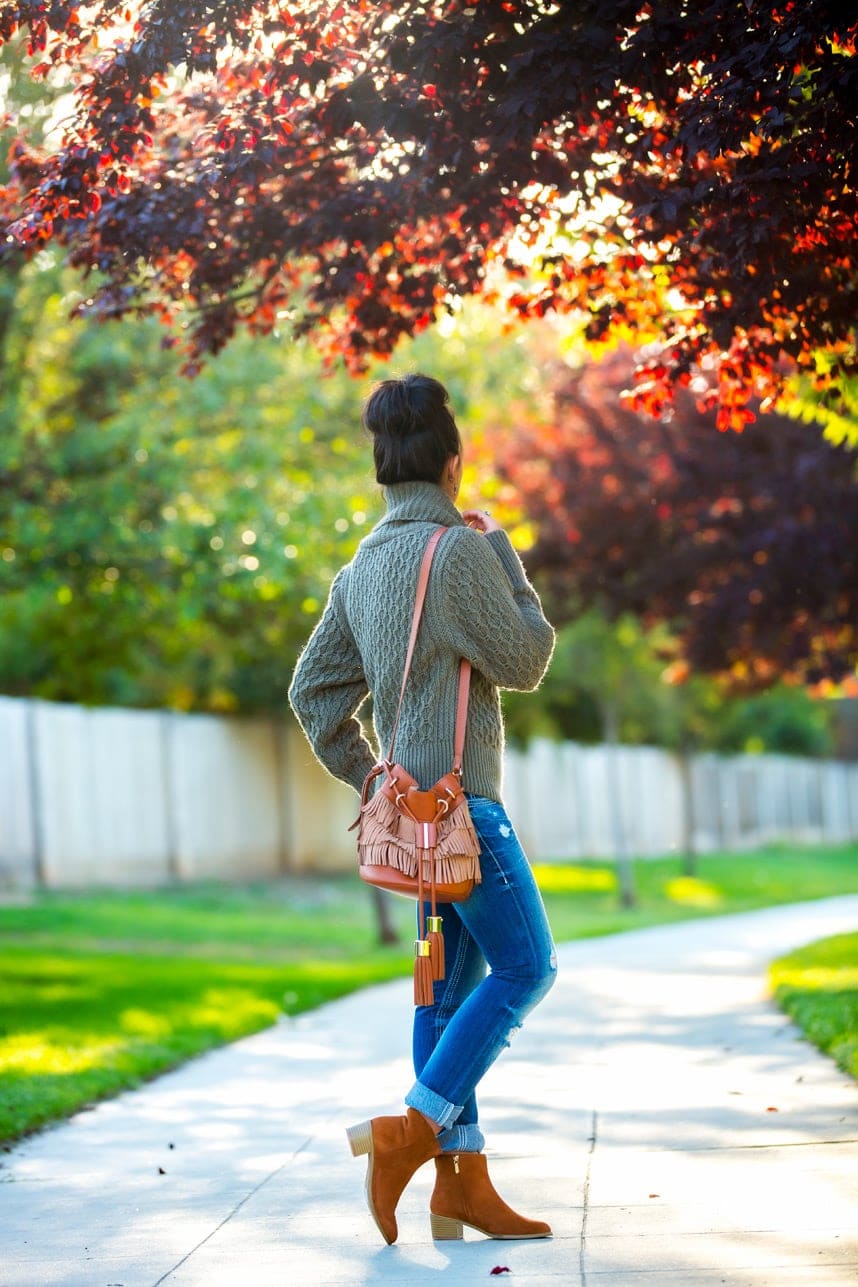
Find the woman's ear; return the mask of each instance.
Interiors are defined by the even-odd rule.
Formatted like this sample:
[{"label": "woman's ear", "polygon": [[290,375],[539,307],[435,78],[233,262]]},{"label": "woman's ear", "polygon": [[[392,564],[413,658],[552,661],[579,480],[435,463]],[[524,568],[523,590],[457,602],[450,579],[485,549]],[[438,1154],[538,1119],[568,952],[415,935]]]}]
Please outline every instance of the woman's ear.
[{"label": "woman's ear", "polygon": [[457,498],[461,482],[462,468],[462,462],[459,454],[448,457],[442,476],[442,486],[454,502]]}]

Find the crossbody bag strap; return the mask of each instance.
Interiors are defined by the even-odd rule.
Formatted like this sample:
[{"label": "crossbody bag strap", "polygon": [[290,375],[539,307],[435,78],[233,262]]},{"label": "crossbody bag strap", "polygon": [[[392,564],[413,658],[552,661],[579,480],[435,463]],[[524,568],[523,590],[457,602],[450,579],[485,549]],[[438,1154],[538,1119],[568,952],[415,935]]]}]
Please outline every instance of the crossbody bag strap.
[{"label": "crossbody bag strap", "polygon": [[471,674],[471,663],[464,658],[460,660],[454,745],[454,753],[453,772],[461,779],[468,709],[469,693]]},{"label": "crossbody bag strap", "polygon": [[[393,763],[393,754],[403,701],[409,675],[427,591],[433,557],[441,538],[448,529],[442,526],[435,530],[426,547],[418,576],[414,607],[401,687],[387,758],[387,763]],[[461,778],[467,720],[471,666],[463,657],[460,662],[459,673],[455,730],[453,771]]]},{"label": "crossbody bag strap", "polygon": [[431,566],[435,551],[440,540],[447,528],[442,526],[437,528],[430,538],[423,556],[418,577],[410,634],[406,655],[399,699],[387,756],[387,762],[392,764],[395,741],[398,729],[403,701],[411,666],[428,585]]}]

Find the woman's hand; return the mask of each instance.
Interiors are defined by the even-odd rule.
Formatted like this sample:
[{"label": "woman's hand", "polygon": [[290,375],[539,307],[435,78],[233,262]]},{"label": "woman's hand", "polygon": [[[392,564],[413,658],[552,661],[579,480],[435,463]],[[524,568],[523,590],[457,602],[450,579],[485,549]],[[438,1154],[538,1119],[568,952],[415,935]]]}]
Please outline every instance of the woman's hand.
[{"label": "woman's hand", "polygon": [[462,516],[468,526],[484,534],[494,531],[498,531],[502,530],[501,524],[494,519],[485,511],[469,509],[462,511]]}]

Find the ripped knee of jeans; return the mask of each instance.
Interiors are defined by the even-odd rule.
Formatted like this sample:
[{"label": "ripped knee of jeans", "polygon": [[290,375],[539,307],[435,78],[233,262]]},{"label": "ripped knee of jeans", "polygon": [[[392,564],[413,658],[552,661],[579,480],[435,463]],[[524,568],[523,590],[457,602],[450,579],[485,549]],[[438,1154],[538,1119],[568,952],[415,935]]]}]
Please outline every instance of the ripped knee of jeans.
[{"label": "ripped knee of jeans", "polygon": [[552,947],[547,963],[538,976],[534,977],[532,988],[532,1004],[536,1004],[544,998],[553,986],[556,980],[558,970],[556,949]]},{"label": "ripped knee of jeans", "polygon": [[503,1041],[504,1048],[509,1048],[513,1037],[520,1032],[523,1026],[521,1022],[516,1022],[508,1029]]},{"label": "ripped knee of jeans", "polygon": [[541,991],[543,995],[548,992],[556,980],[558,969],[557,955],[556,948],[552,945],[547,961],[535,971],[533,982],[536,990]]},{"label": "ripped knee of jeans", "polygon": [[542,984],[542,996],[546,995],[553,986],[556,980],[558,971],[556,950],[552,949],[549,958],[548,965],[543,975]]},{"label": "ripped knee of jeans", "polygon": [[556,951],[553,946],[547,959],[533,958],[517,966],[496,969],[492,972],[494,977],[504,979],[522,999],[534,1004],[544,996],[554,984],[557,974],[557,956]]}]

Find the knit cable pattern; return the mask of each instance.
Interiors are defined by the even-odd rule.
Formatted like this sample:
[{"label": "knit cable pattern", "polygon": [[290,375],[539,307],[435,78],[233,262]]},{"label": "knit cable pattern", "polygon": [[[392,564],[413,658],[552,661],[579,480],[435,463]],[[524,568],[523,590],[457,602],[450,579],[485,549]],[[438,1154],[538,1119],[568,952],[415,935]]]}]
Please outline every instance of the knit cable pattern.
[{"label": "knit cable pattern", "polygon": [[449,771],[452,761],[459,658],[466,657],[473,667],[463,771],[464,790],[497,800],[501,799],[503,734],[498,688],[530,690],[538,686],[550,659],[555,635],[506,533],[480,534],[467,527],[447,495],[432,483],[405,483],[386,488],[387,513],[362,542],[354,558],[335,578],[325,611],[299,659],[288,697],[317,757],[332,774],[358,789],[378,756],[363,735],[355,714],[369,692],[373,694],[373,717],[380,750],[386,755],[397,704],[420,562],[431,532],[439,523],[449,527],[436,552],[395,748],[395,757],[425,788]]}]

